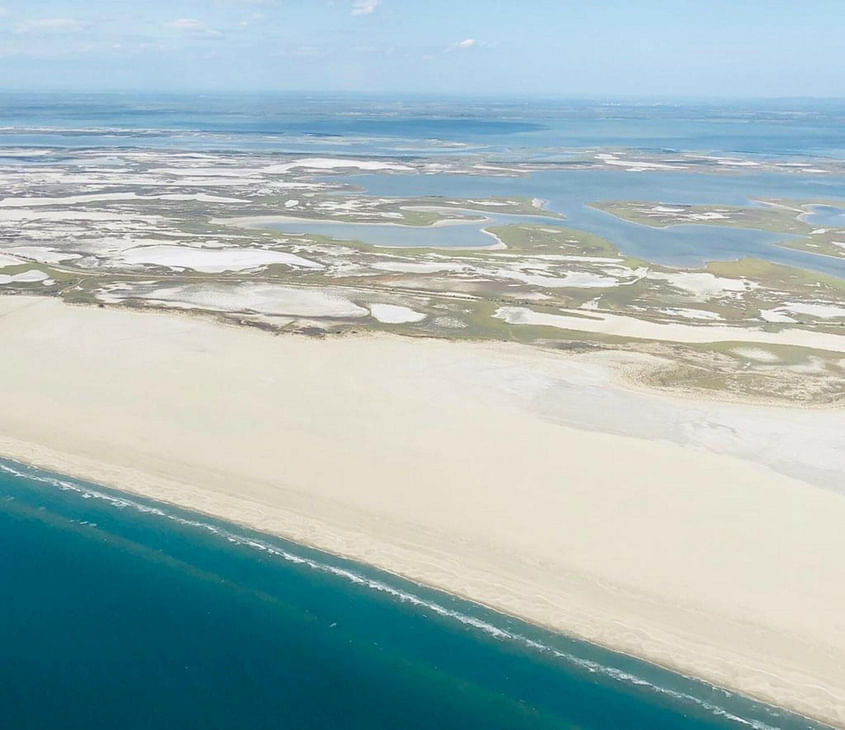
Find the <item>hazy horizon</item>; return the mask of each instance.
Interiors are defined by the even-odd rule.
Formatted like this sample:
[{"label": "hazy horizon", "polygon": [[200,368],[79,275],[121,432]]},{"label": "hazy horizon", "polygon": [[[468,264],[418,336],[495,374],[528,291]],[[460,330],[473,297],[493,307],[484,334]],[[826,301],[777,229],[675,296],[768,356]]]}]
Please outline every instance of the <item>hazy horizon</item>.
[{"label": "hazy horizon", "polygon": [[569,0],[516,3],[499,0],[466,0],[459,4],[436,0],[179,0],[152,0],[141,6],[102,0],[44,0],[36,5],[20,0],[0,0],[0,88],[11,91],[230,93],[334,93],[520,97],[563,99],[699,100],[843,98],[845,51],[838,31],[845,16],[842,4],[833,0],[813,0],[798,7],[793,2],[749,0],[740,4],[719,0],[705,4],[682,0],[643,0],[637,3],[608,2],[589,6]]},{"label": "hazy horizon", "polygon": [[492,91],[469,93],[445,92],[434,90],[405,91],[397,90],[336,89],[256,89],[187,87],[181,88],[140,87],[136,88],[30,88],[0,87],[0,96],[138,96],[183,97],[187,95],[199,95],[205,98],[242,96],[256,98],[269,97],[356,98],[362,99],[408,101],[432,101],[441,100],[451,102],[466,99],[474,101],[521,102],[534,101],[552,104],[591,104],[624,107],[684,106],[688,105],[719,106],[729,104],[821,104],[825,106],[845,102],[845,93],[838,96],[766,96],[738,95],[734,96],[624,95],[550,94],[512,91],[496,93]]}]

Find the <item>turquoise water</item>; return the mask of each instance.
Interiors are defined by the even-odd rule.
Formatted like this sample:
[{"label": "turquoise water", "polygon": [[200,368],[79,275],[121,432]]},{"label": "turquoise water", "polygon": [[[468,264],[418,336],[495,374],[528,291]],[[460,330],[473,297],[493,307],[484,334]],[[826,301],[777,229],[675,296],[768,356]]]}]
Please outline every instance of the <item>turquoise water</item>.
[{"label": "turquoise water", "polygon": [[705,729],[716,728],[817,728],[821,726],[644,663],[584,643],[560,637],[463,601],[322,553],[181,511],[10,463],[0,464],[0,726],[17,730],[74,730],[154,728],[438,728],[579,728]]}]

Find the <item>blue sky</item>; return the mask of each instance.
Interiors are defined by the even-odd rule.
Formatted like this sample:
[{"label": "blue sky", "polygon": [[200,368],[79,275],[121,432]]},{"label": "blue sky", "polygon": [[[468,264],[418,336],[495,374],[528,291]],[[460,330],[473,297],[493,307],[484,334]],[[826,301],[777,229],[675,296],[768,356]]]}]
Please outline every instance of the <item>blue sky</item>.
[{"label": "blue sky", "polygon": [[723,96],[845,96],[845,0],[490,0],[0,0],[0,89],[219,90],[304,90],[473,94],[538,94],[550,96]]}]

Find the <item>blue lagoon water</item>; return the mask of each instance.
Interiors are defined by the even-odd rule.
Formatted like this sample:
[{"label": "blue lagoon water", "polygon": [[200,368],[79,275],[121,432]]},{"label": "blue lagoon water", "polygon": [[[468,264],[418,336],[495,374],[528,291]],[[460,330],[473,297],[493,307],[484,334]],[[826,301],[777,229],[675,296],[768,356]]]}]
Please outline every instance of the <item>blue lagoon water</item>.
[{"label": "blue lagoon water", "polygon": [[[709,260],[727,260],[751,256],[845,278],[845,261],[780,247],[774,244],[791,238],[786,235],[758,230],[696,224],[689,224],[658,228],[626,221],[591,207],[588,203],[604,200],[631,200],[658,201],[668,204],[695,204],[749,205],[755,197],[809,199],[841,197],[845,200],[845,179],[814,179],[785,174],[757,174],[737,176],[676,172],[650,172],[632,173],[604,170],[581,170],[577,171],[545,171],[518,178],[469,175],[355,175],[341,179],[369,194],[377,196],[442,196],[446,197],[519,196],[543,199],[549,210],[563,214],[566,220],[532,219],[545,225],[561,225],[587,231],[611,241],[625,254],[668,265],[698,266]],[[321,230],[327,236],[354,239],[358,226],[351,226],[344,235],[334,227]],[[490,215],[494,222],[477,226],[481,228],[500,222],[533,221],[530,217],[510,217],[504,221],[502,216]],[[430,232],[445,241],[455,240],[451,225]],[[302,223],[278,226],[291,232],[307,232]],[[373,242],[383,243],[389,234],[381,232]],[[392,234],[395,241],[402,245],[404,234]],[[413,242],[404,245],[419,245],[417,234],[411,234]],[[484,245],[483,236],[474,245]]]},{"label": "blue lagoon water", "polygon": [[806,221],[815,225],[833,227],[845,227],[845,207],[832,206],[828,205],[813,205],[811,214],[805,216]]},{"label": "blue lagoon water", "polygon": [[0,717],[3,727],[19,729],[168,728],[515,728],[640,728],[644,730],[740,728],[821,728],[817,724],[604,649],[554,635],[470,603],[322,553],[172,508],[6,462],[0,462]]},{"label": "blue lagoon water", "polygon": [[[104,148],[227,152],[262,155],[303,154],[338,156],[386,156],[417,160],[450,157],[493,160],[504,163],[567,163],[574,153],[609,148],[670,155],[685,152],[732,156],[759,162],[845,161],[845,101],[755,101],[714,104],[638,103],[586,101],[519,101],[302,95],[100,95],[0,94],[0,162],[19,148],[37,148],[47,153],[29,162],[34,166],[62,164],[62,151]],[[845,176],[818,173],[726,171],[715,164],[716,172],[636,172],[561,168],[514,177],[487,175],[358,175],[329,178],[334,183],[342,181],[364,193],[382,196],[436,195],[454,197],[527,196],[545,199],[550,209],[566,215],[566,225],[610,239],[624,254],[667,265],[698,266],[709,260],[726,260],[749,256],[845,277],[845,261],[776,246],[788,236],[763,231],[703,225],[686,225],[657,229],[624,221],[591,208],[587,203],[614,200],[638,200],[682,204],[753,204],[754,197],[845,202]],[[311,223],[283,229],[292,232],[320,232],[340,238],[365,240],[378,245],[482,246],[490,240],[479,229],[437,228],[423,234],[392,228],[325,229]]]}]

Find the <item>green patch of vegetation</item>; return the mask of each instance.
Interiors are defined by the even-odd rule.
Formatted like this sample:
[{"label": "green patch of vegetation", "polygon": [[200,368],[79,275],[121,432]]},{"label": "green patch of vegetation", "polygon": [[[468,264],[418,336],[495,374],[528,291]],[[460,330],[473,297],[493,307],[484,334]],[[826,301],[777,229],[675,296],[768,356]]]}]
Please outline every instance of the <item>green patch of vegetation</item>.
[{"label": "green patch of vegetation", "polygon": [[535,254],[557,254],[578,256],[619,257],[619,251],[612,243],[595,235],[579,230],[548,224],[525,223],[491,227],[486,230],[496,235],[511,251]]},{"label": "green patch of vegetation", "polygon": [[607,201],[590,203],[592,207],[628,221],[653,227],[664,227],[682,224],[700,224],[746,228],[788,234],[808,234],[813,227],[798,218],[805,210],[783,204],[760,201],[758,206],[700,205],[666,204],[654,202],[630,201]]},{"label": "green patch of vegetation", "polygon": [[834,229],[824,229],[823,233],[814,232],[810,235],[801,238],[784,241],[777,244],[782,247],[804,251],[810,253],[840,258],[845,258],[845,229],[838,228]]},{"label": "green patch of vegetation", "polygon": [[805,295],[810,294],[816,295],[845,296],[845,280],[820,273],[774,263],[766,260],[749,257],[733,261],[709,262],[705,267],[707,271],[719,276],[748,278],[769,289],[794,292]]}]

